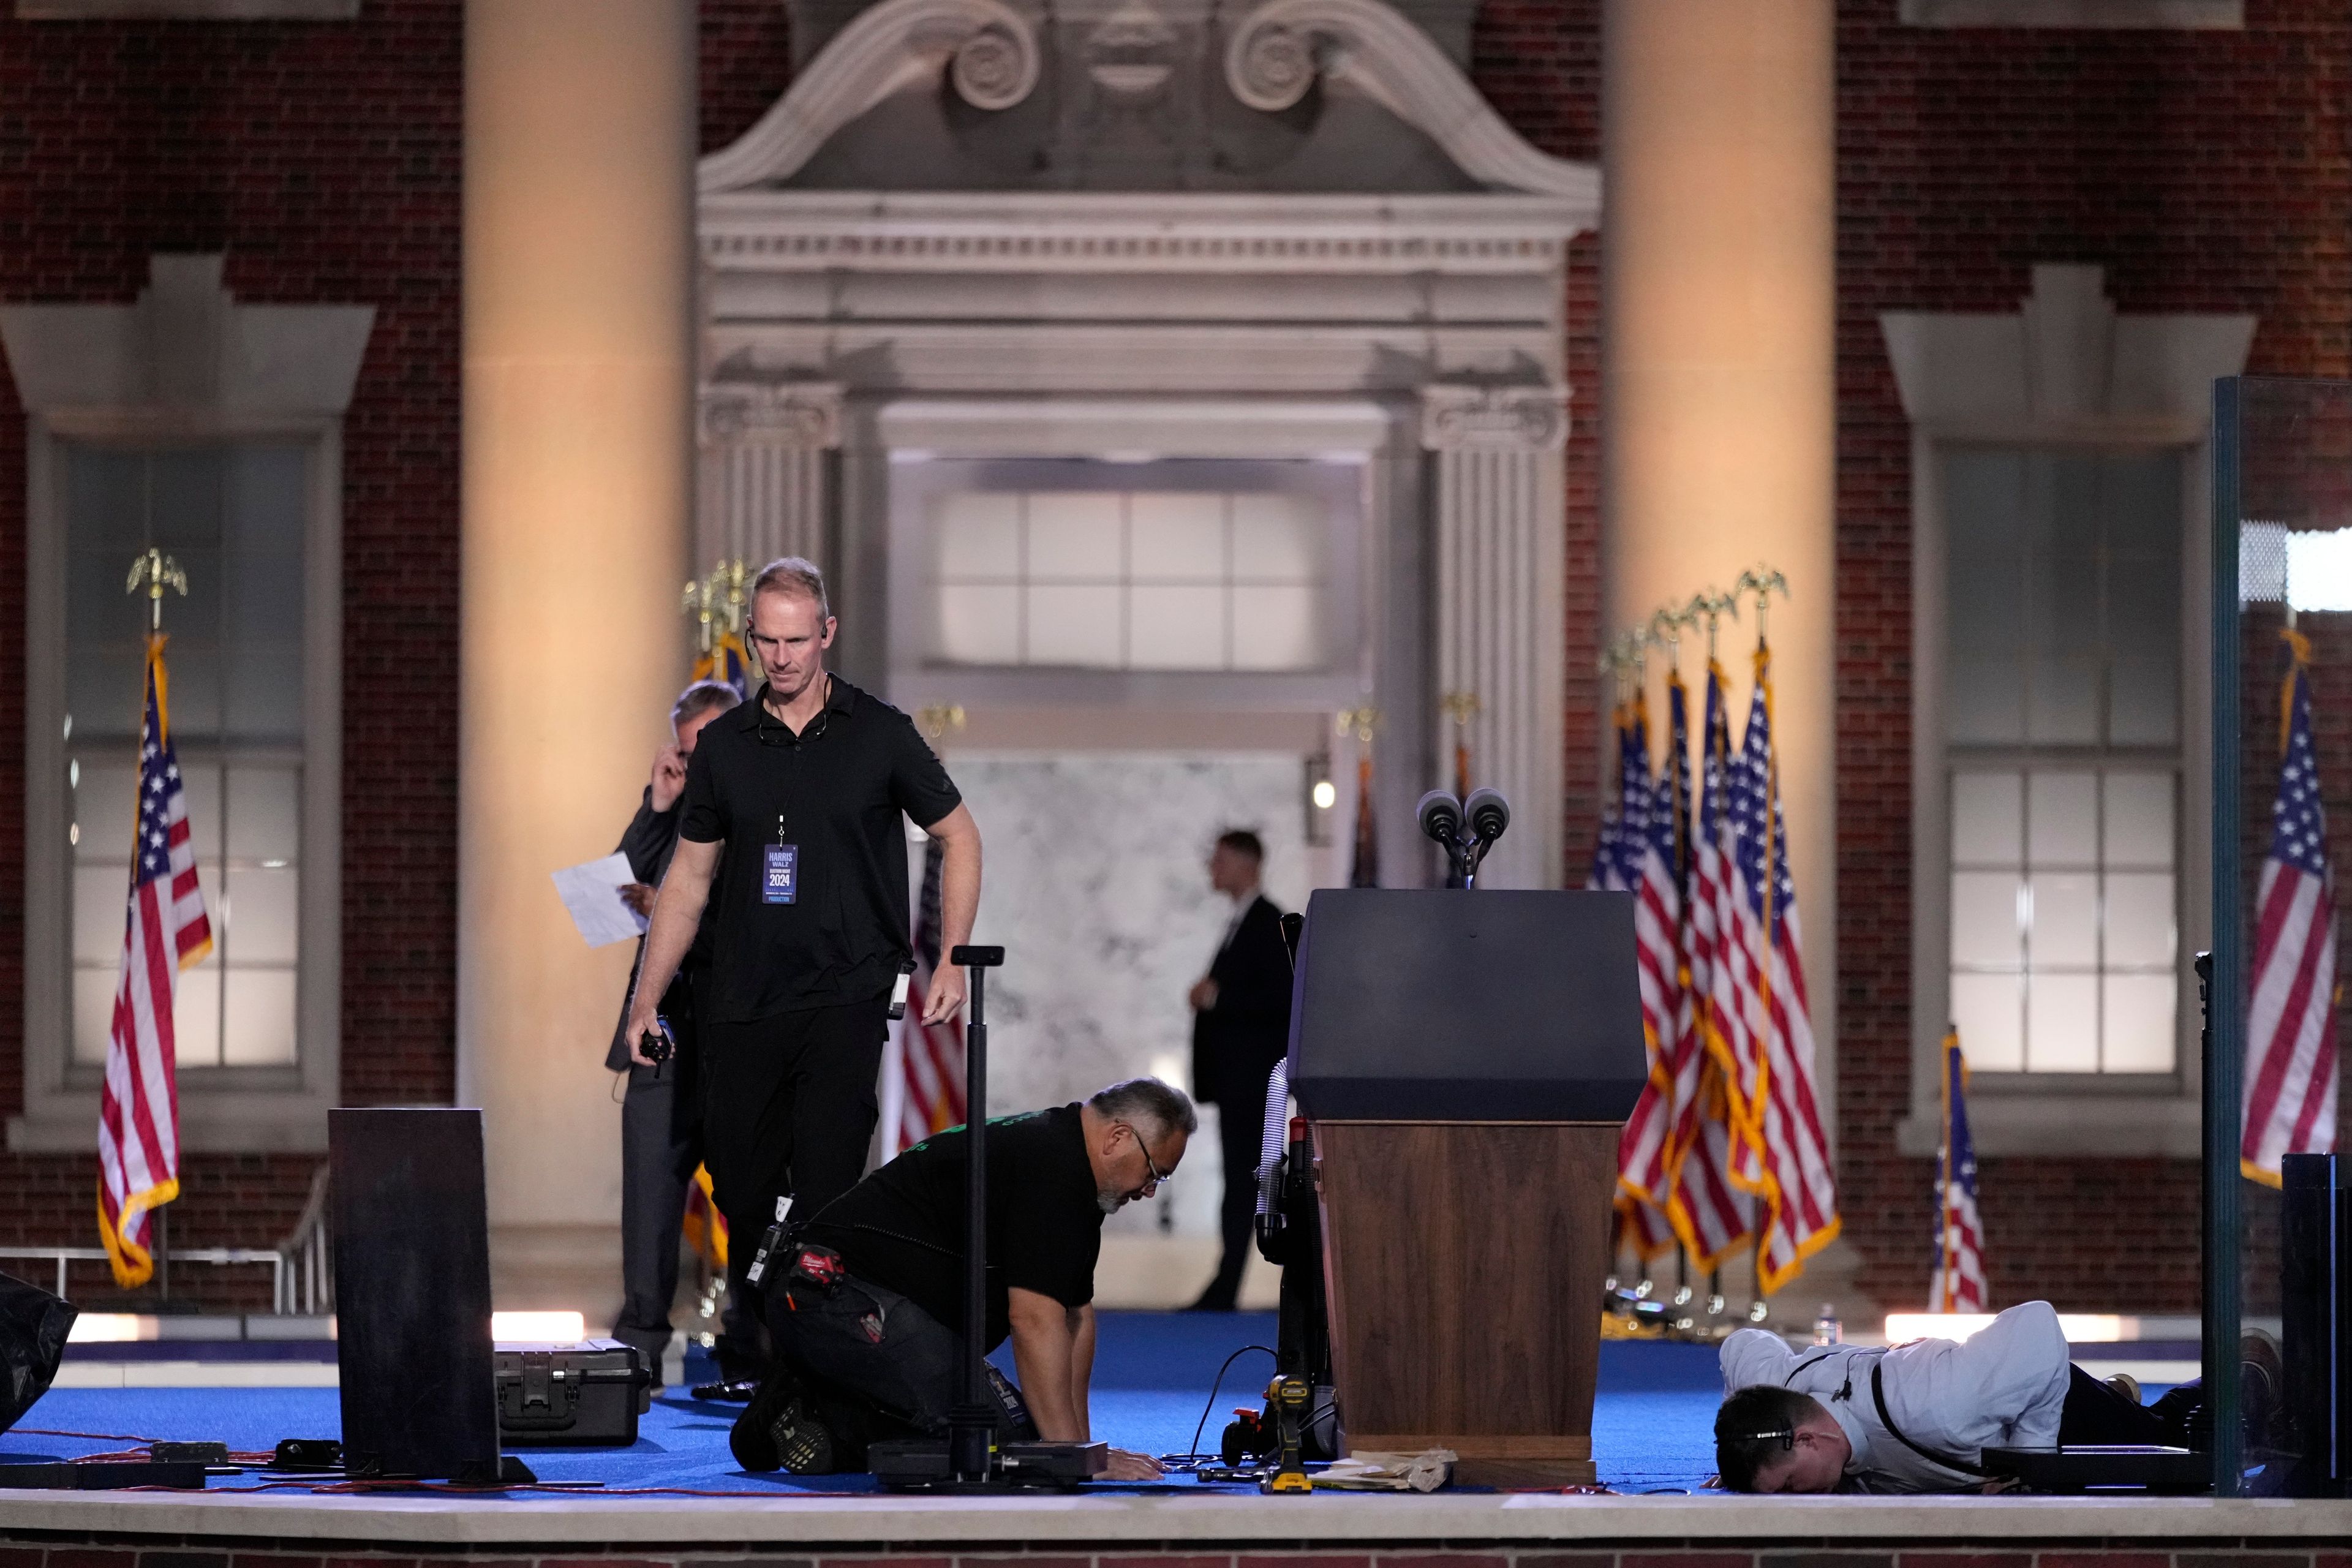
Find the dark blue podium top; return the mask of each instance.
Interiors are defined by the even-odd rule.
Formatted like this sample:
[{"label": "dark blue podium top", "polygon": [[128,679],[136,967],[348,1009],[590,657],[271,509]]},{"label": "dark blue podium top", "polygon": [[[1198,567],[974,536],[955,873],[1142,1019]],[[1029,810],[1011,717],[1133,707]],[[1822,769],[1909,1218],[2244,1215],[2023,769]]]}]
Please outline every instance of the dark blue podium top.
[{"label": "dark blue podium top", "polygon": [[1297,952],[1288,1060],[1289,1086],[1309,1115],[1324,1121],[1622,1121],[1633,1109],[1646,1077],[1632,894],[1609,892],[1319,889],[1311,896]]}]

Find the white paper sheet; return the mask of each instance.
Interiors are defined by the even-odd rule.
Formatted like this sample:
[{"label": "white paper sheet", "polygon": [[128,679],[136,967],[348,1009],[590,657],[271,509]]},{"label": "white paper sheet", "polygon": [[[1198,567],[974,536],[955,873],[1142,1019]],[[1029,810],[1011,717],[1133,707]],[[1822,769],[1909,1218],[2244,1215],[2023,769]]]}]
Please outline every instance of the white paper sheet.
[{"label": "white paper sheet", "polygon": [[617,852],[602,858],[551,872],[557,890],[579,931],[591,947],[600,947],[640,936],[646,929],[646,922],[621,900],[617,889],[636,880],[625,855]]}]

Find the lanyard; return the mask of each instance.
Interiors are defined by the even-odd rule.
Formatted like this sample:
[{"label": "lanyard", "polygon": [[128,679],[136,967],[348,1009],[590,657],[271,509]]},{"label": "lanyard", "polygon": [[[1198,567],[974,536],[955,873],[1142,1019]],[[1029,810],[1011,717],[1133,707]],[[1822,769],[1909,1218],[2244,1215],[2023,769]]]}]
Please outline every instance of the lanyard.
[{"label": "lanyard", "polygon": [[[763,687],[761,693],[753,700],[759,704],[753,733],[761,745],[772,747],[790,746],[792,782],[798,783],[798,761],[802,749],[807,742],[821,737],[829,727],[830,703],[834,687],[829,672],[825,677],[824,703],[814,719],[796,736],[779,720],[775,720],[766,708],[764,699],[771,688]],[[777,818],[775,843],[781,848],[788,844],[787,814],[780,809]],[[769,736],[768,727],[772,721],[785,738],[772,741]],[[783,804],[789,805],[790,795],[788,790]]]}]

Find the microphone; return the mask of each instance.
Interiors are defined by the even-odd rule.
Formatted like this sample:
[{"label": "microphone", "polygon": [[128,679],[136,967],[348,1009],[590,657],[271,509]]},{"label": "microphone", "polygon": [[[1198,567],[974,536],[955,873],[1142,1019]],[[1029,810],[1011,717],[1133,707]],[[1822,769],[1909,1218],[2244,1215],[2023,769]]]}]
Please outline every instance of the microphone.
[{"label": "microphone", "polygon": [[1490,845],[1502,837],[1509,823],[1509,809],[1507,799],[1500,792],[1490,787],[1482,787],[1473,792],[1463,807],[1474,837],[1483,845]]},{"label": "microphone", "polygon": [[1433,789],[1423,796],[1416,808],[1416,822],[1424,836],[1453,850],[1460,841],[1463,824],[1462,805],[1450,792],[1442,789]]}]

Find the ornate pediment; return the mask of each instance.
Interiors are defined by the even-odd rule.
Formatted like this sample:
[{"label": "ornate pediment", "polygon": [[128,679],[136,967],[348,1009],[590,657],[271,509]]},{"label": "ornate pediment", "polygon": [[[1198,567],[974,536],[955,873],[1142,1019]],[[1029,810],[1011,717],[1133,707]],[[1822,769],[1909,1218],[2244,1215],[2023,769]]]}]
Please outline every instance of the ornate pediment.
[{"label": "ornate pediment", "polygon": [[1495,191],[1565,197],[1598,208],[1598,169],[1542,154],[1511,130],[1469,83],[1454,54],[1386,0],[1083,0],[1041,12],[992,0],[878,0],[837,25],[782,100],[736,143],[703,159],[699,184],[706,195],[760,189],[1146,191],[1448,194]]}]

